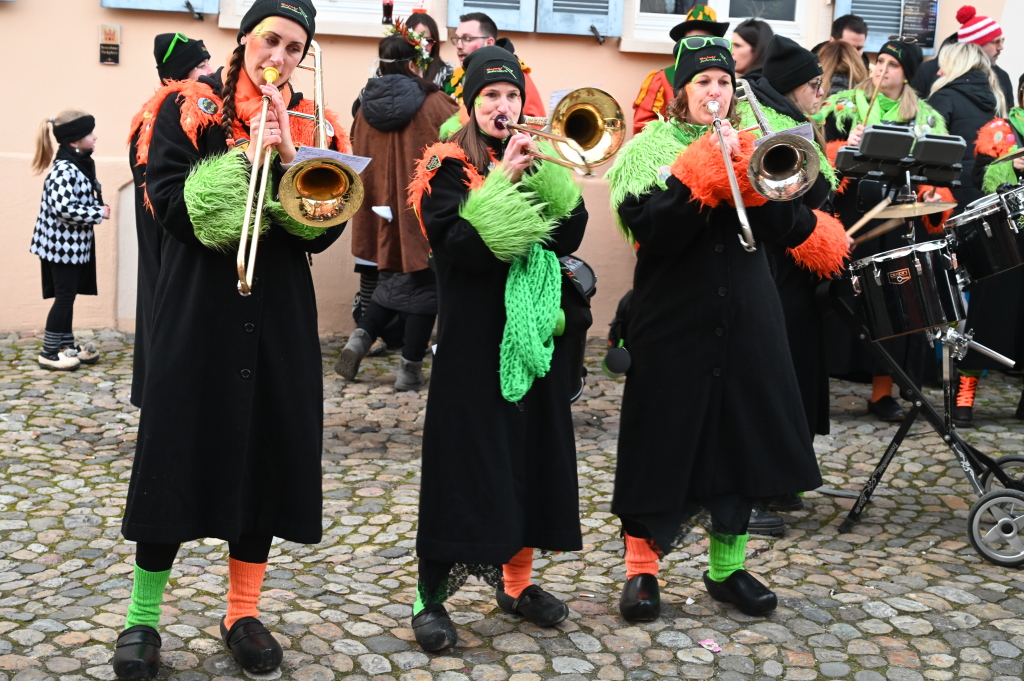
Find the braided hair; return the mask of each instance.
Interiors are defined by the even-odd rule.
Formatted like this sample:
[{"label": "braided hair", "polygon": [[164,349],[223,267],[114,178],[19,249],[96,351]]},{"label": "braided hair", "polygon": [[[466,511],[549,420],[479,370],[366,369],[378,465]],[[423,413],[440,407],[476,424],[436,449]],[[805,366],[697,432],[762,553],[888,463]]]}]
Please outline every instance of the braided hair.
[{"label": "braided hair", "polygon": [[235,105],[235,92],[239,75],[244,63],[245,45],[240,44],[233,51],[226,71],[224,75],[221,93],[223,108],[222,120],[220,125],[226,140],[230,143],[234,138],[233,123],[236,116]]}]

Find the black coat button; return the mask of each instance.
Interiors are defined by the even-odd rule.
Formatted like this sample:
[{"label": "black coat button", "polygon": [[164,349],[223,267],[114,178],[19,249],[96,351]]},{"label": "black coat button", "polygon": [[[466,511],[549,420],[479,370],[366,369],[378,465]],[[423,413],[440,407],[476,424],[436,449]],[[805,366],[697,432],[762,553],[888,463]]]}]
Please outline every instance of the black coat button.
[{"label": "black coat button", "polygon": [[719,287],[718,292],[717,290],[718,295],[723,297],[726,296],[727,290],[725,287]]},{"label": "black coat button", "polygon": [[722,244],[716,244],[714,247],[715,252],[720,253],[724,252],[724,245]]},{"label": "black coat button", "polygon": [[251,377],[252,373],[249,369],[241,369],[240,374],[241,378],[245,379],[249,379]]},{"label": "black coat button", "polygon": [[715,335],[720,337],[724,335],[725,330],[721,327],[719,327],[715,329]]},{"label": "black coat button", "polygon": [[244,330],[248,333],[252,333],[253,332],[255,327],[253,323],[246,323],[244,326]]},{"label": "black coat button", "polygon": [[718,377],[722,374],[721,369],[715,367],[712,371],[713,376]]}]

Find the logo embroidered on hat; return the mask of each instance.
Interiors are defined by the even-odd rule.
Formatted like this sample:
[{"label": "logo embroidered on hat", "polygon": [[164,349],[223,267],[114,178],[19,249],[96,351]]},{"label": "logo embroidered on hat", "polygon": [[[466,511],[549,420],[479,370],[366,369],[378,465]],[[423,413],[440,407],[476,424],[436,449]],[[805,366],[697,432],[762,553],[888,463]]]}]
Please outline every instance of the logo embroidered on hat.
[{"label": "logo embroidered on hat", "polygon": [[296,6],[284,2],[280,2],[280,9],[286,9],[301,16],[304,24],[308,27],[309,23],[307,15],[304,10]]},{"label": "logo embroidered on hat", "polygon": [[506,73],[514,78],[516,76],[515,72],[507,65],[504,65],[500,67],[488,67],[485,72],[488,76],[495,73]]},{"label": "logo embroidered on hat", "polygon": [[711,54],[698,57],[698,64],[702,67],[709,67],[717,63],[727,66],[727,62],[721,55],[715,54]]}]

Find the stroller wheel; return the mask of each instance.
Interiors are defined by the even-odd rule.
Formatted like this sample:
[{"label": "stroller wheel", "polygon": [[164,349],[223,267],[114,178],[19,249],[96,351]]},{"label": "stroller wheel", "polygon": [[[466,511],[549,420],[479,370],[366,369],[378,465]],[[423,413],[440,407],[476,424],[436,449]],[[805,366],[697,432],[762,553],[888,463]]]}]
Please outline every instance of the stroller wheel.
[{"label": "stroller wheel", "polygon": [[[994,462],[1009,476],[1019,482],[1024,482],[1024,455],[1014,454],[1001,456]],[[986,493],[1005,487],[990,469],[986,469],[980,477],[980,481]]]},{"label": "stroller wheel", "polygon": [[1006,567],[1018,567],[1024,565],[1024,503],[1024,493],[1016,490],[999,489],[988,493],[981,497],[970,510],[968,517],[968,524],[970,541],[978,553],[991,563]]}]

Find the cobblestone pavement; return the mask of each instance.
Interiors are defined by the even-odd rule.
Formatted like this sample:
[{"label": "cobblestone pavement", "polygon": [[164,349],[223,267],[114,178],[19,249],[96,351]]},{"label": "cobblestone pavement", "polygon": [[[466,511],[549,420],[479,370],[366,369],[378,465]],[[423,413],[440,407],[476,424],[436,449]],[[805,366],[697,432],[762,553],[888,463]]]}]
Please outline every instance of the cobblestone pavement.
[{"label": "cobblestone pavement", "polygon": [[[428,681],[532,681],[542,679],[851,679],[862,680],[1021,679],[1024,642],[1024,579],[1019,571],[984,563],[969,544],[965,520],[974,495],[950,453],[925,426],[915,426],[861,523],[848,535],[837,529],[852,501],[808,493],[806,510],[788,515],[789,529],[780,540],[751,539],[748,568],[764,577],[780,597],[780,607],[768,618],[751,618],[709,599],[700,580],[706,561],[706,537],[695,533],[691,544],[662,563],[664,613],[659,621],[635,627],[618,617],[617,598],[624,577],[618,524],[609,512],[622,382],[594,378],[573,410],[577,430],[584,550],[538,560],[536,580],[570,604],[571,617],[555,629],[540,629],[499,611],[487,587],[470,583],[450,601],[461,644],[443,655],[421,653],[409,625],[415,578],[414,540],[418,495],[418,452],[426,393],[393,391],[397,357],[367,359],[359,382],[345,383],[330,370],[343,338],[323,340],[325,373],[324,540],[319,546],[275,544],[261,604],[262,620],[276,631],[286,651],[282,670],[267,678]],[[105,330],[94,335],[104,355],[99,364],[70,374],[42,372],[34,362],[41,339],[25,335],[0,336],[0,681],[111,679],[111,645],[122,627],[130,593],[133,549],[118,536],[140,412],[129,405],[132,338]],[[184,545],[165,596],[161,678],[189,681],[244,678],[216,634],[226,591],[226,544],[208,540]],[[815,443],[828,485],[859,490],[895,429],[865,416],[866,386],[837,382],[833,386],[833,435]],[[1021,381],[999,375],[981,380],[977,406],[980,427],[966,432],[967,439],[987,452],[1021,453],[1024,425],[1013,417]],[[593,343],[587,362],[596,367],[600,344]],[[699,646],[706,638],[717,642],[720,653]]]}]

